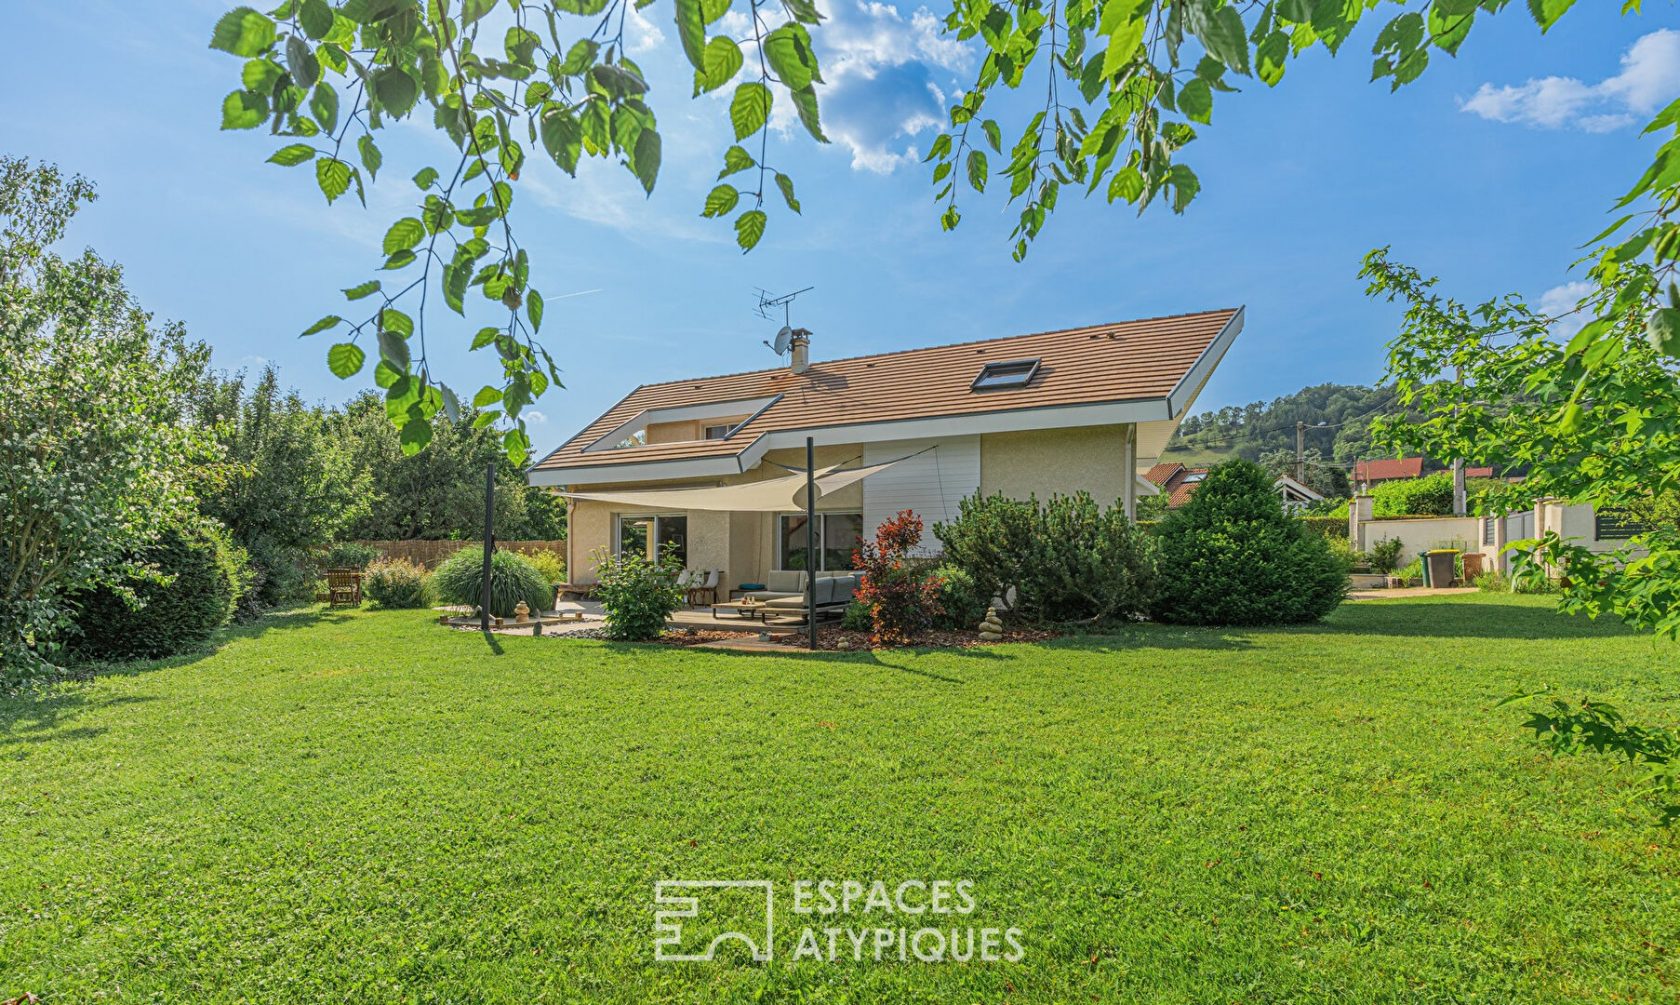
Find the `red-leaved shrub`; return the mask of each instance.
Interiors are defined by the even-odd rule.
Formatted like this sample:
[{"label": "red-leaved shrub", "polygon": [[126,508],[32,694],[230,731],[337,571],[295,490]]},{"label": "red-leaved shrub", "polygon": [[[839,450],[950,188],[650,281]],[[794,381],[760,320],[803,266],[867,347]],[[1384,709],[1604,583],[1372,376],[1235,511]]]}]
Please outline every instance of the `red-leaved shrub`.
[{"label": "red-leaved shrub", "polygon": [[868,607],[872,623],[871,644],[878,646],[909,645],[918,634],[927,630],[941,611],[940,598],[941,579],[930,571],[930,563],[911,555],[922,536],[924,522],[909,509],[880,524],[874,542],[866,542],[854,553],[853,567],[862,572],[863,578],[855,596]]}]

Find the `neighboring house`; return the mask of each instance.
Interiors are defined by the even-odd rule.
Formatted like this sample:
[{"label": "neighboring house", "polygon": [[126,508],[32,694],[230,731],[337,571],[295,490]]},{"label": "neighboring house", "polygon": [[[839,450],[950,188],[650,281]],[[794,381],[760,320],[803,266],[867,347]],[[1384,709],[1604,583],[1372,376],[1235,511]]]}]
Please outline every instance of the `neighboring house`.
[{"label": "neighboring house", "polygon": [[1423,474],[1424,458],[1420,456],[1394,459],[1360,460],[1355,462],[1353,482],[1358,491],[1366,491],[1372,486],[1381,482],[1417,478]]},{"label": "neighboring house", "polygon": [[[1167,509],[1178,508],[1186,503],[1208,473],[1208,469],[1188,467],[1180,463],[1167,462],[1154,465],[1145,475],[1145,479],[1157,487],[1158,491],[1167,497]],[[1294,512],[1325,498],[1309,487],[1286,475],[1277,477],[1273,484],[1286,511]]]},{"label": "neighboring house", "polygon": [[[577,582],[593,581],[591,552],[675,548],[689,568],[724,569],[725,586],[765,582],[770,572],[799,569],[844,570],[858,544],[894,513],[910,508],[926,521],[925,545],[937,552],[933,524],[956,518],[959,500],[977,493],[1039,498],[1085,490],[1106,506],[1118,502],[1134,514],[1136,497],[1155,489],[1138,475],[1154,462],[1243,325],[1243,310],[1234,308],[826,361],[810,360],[810,332],[795,332],[790,366],[641,386],[532,468],[529,482],[607,498],[570,500],[568,566]],[[817,467],[898,464],[820,496],[815,557],[806,555],[806,518],[794,504],[774,513],[696,505],[694,492],[777,479],[804,469],[806,437],[814,439]],[[682,505],[652,506],[646,490],[683,489]]]}]

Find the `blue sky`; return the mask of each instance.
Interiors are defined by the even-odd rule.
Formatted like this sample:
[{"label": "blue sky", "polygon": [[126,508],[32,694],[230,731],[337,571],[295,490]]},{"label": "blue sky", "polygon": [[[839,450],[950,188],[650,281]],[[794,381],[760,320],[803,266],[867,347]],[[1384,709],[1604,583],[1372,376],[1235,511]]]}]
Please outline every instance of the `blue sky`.
[{"label": "blue sky", "polygon": [[[638,58],[651,72],[665,146],[664,170],[651,200],[621,168],[596,160],[573,182],[551,168],[527,173],[515,205],[549,309],[544,335],[568,382],[539,401],[532,433],[539,450],[554,446],[638,383],[774,365],[762,342],[776,327],[751,315],[755,286],[777,291],[816,286],[798,302],[794,320],[812,329],[817,359],[1245,303],[1249,323],[1197,407],[1273,397],[1311,383],[1375,381],[1398,311],[1366,298],[1356,275],[1363,252],[1383,243],[1466,298],[1516,290],[1536,300],[1565,301],[1578,245],[1607,223],[1606,209],[1648,163],[1652,148],[1637,124],[1680,92],[1680,24],[1672,2],[1647,0],[1645,15],[1617,17],[1615,3],[1580,3],[1544,38],[1519,4],[1479,25],[1457,60],[1438,55],[1422,80],[1396,93],[1368,82],[1370,28],[1333,59],[1315,50],[1274,89],[1246,80],[1241,94],[1223,95],[1187,156],[1204,188],[1185,216],[1068,198],[1024,264],[1011,262],[1005,238],[1014,216],[999,198],[968,199],[963,227],[941,234],[918,152],[927,148],[941,103],[967,80],[973,56],[937,34],[929,7],[818,0],[830,20],[816,33],[829,85],[822,98],[832,145],[818,148],[794,130],[773,139],[771,159],[795,177],[805,215],[776,211],[760,249],[740,256],[727,226],[696,215],[730,134],[722,101],[692,100],[666,1],[631,29]],[[101,199],[76,222],[69,240],[122,263],[143,305],[214,345],[217,365],[233,369],[271,362],[309,398],[337,402],[360,388],[326,372],[326,335],[300,341],[295,333],[344,304],[337,291],[376,273],[379,237],[415,192],[406,178],[438,150],[419,128],[396,137],[366,212],[349,199],[326,209],[309,173],[262,163],[276,144],[264,134],[219,132],[219,97],[235,86],[238,63],[204,45],[224,4],[199,0],[138,4],[83,0],[70,4],[6,4],[0,28],[15,43],[0,67],[0,151],[54,161],[97,182]],[[452,385],[470,390],[490,374],[489,362],[448,350],[437,355]],[[433,332],[464,345],[478,324],[437,312]]]}]

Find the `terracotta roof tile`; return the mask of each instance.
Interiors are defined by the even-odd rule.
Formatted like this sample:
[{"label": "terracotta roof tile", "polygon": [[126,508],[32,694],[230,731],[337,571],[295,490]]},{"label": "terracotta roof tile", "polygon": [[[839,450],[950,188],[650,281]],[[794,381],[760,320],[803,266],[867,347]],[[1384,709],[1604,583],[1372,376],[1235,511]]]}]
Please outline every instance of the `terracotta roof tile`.
[{"label": "terracotta roof tile", "polygon": [[[536,465],[537,470],[707,457],[738,455],[763,433],[814,427],[971,414],[1050,406],[1167,398],[1240,309],[1229,309],[1014,336],[812,363],[809,371],[797,375],[786,367],[642,385]],[[672,442],[585,453],[585,448],[643,411],[777,396],[781,398],[728,439]],[[970,386],[984,362],[1039,358],[1041,368],[1026,387],[976,392]]]},{"label": "terracotta roof tile", "polygon": [[1361,460],[1356,462],[1354,480],[1363,483],[1421,477],[1424,458],[1420,456],[1395,459]]}]

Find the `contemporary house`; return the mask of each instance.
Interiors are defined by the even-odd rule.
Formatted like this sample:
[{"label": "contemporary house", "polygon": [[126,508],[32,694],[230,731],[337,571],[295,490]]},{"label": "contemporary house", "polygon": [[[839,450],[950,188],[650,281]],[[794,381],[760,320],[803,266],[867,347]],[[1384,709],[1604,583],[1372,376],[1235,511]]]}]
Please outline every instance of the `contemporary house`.
[{"label": "contemporary house", "polygon": [[[1102,504],[1120,503],[1135,514],[1136,497],[1156,491],[1140,474],[1150,468],[1244,324],[1241,307],[822,361],[811,359],[811,333],[794,331],[788,366],[640,386],[537,464],[528,475],[533,485],[554,487],[569,494],[568,567],[579,584],[594,580],[590,553],[675,549],[690,569],[723,570],[723,586],[765,582],[777,570],[847,570],[854,547],[886,519],[907,508],[925,519],[927,549],[938,551],[933,524],[955,518],[960,499],[978,493],[1041,498],[1087,490]],[[803,502],[793,492],[803,485],[808,437],[821,478],[810,551]]]},{"label": "contemporary house", "polygon": [[[1178,462],[1163,462],[1153,466],[1144,475],[1145,479],[1157,488],[1159,494],[1165,496],[1167,509],[1175,509],[1187,503],[1208,472],[1208,468],[1188,467]],[[1324,496],[1288,475],[1281,475],[1273,483],[1284,509],[1292,512],[1304,509],[1311,504],[1323,500]]]}]

